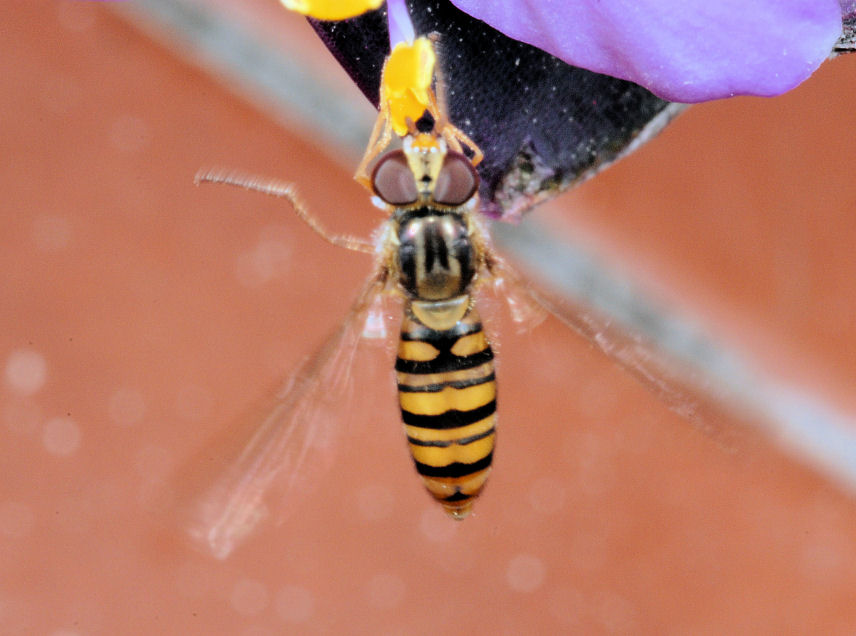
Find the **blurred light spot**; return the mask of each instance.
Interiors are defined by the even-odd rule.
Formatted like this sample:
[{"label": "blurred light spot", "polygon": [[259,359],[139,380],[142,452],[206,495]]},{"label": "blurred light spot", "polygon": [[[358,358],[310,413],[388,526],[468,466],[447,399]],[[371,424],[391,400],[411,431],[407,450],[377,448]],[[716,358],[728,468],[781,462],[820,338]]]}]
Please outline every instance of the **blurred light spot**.
[{"label": "blurred light spot", "polygon": [[263,611],[267,606],[269,602],[269,594],[265,585],[259,581],[244,578],[238,581],[233,587],[230,599],[230,603],[233,609],[241,614],[250,615],[256,615]]},{"label": "blurred light spot", "polygon": [[506,579],[510,588],[519,592],[533,592],[543,584],[546,570],[543,562],[540,558],[526,554],[520,554],[510,559],[506,573]]},{"label": "blurred light spot", "polygon": [[26,536],[30,531],[34,523],[35,516],[31,507],[19,502],[9,501],[0,504],[0,534],[12,538],[20,538]]},{"label": "blurred light spot", "polygon": [[276,596],[275,603],[276,614],[283,620],[290,623],[300,623],[308,621],[312,616],[314,612],[315,601],[311,592],[304,587],[289,585],[280,589]]},{"label": "blurred light spot", "polygon": [[37,216],[33,221],[32,228],[32,236],[37,250],[41,252],[53,252],[61,249],[67,246],[70,240],[71,232],[71,228],[70,221],[65,217],[54,215],[42,214]]},{"label": "blurred light spot", "polygon": [[536,479],[531,486],[529,492],[529,502],[535,511],[544,514],[555,514],[563,509],[565,501],[565,490],[563,485],[557,480],[547,477]]},{"label": "blurred light spot", "polygon": [[57,17],[60,25],[68,30],[80,32],[90,29],[94,25],[96,18],[94,9],[89,2],[62,2],[56,4]]},{"label": "blurred light spot", "polygon": [[38,405],[28,400],[15,400],[3,405],[2,415],[3,423],[10,432],[23,435],[29,435],[37,433],[43,420],[41,408]]},{"label": "blurred light spot", "polygon": [[151,133],[148,125],[144,120],[139,117],[127,114],[118,116],[111,124],[110,129],[110,140],[114,147],[121,151],[129,153],[136,153],[148,146],[151,140]]},{"label": "blurred light spot", "polygon": [[114,423],[125,426],[130,426],[139,423],[144,418],[146,407],[144,399],[141,393],[135,389],[121,388],[114,391],[109,400],[108,409],[110,418]]},{"label": "blurred light spot", "polygon": [[371,604],[379,608],[390,609],[399,605],[403,600],[405,593],[405,585],[402,579],[396,575],[387,573],[381,573],[373,576],[368,580],[368,594]]},{"label": "blurred light spot", "polygon": [[439,506],[433,505],[429,508],[424,509],[420,517],[419,524],[419,528],[422,534],[429,540],[439,542],[448,540],[455,536],[458,527],[462,526],[461,522],[451,519]]},{"label": "blurred light spot", "polygon": [[359,489],[356,494],[358,509],[361,517],[369,521],[377,521],[389,518],[391,515],[394,502],[394,496],[392,491],[388,486],[381,484],[368,484]]},{"label": "blurred light spot", "polygon": [[11,389],[23,395],[32,395],[41,389],[45,383],[47,376],[47,366],[45,358],[36,350],[21,348],[11,352],[7,360],[5,372],[5,378]]},{"label": "blurred light spot", "polygon": [[195,422],[200,421],[210,416],[214,400],[211,391],[204,387],[198,385],[188,384],[179,389],[176,399],[176,408],[178,415],[184,419]]},{"label": "blurred light spot", "polygon": [[279,276],[286,276],[290,274],[291,250],[289,239],[280,226],[271,226],[262,230],[258,241],[255,246],[239,255],[237,259],[235,274],[237,279],[241,285],[251,288],[259,287]]},{"label": "blurred light spot", "polygon": [[45,448],[50,454],[61,456],[67,456],[76,452],[80,446],[81,436],[81,432],[78,425],[69,417],[56,417],[48,421],[45,425],[42,432],[42,440]]}]

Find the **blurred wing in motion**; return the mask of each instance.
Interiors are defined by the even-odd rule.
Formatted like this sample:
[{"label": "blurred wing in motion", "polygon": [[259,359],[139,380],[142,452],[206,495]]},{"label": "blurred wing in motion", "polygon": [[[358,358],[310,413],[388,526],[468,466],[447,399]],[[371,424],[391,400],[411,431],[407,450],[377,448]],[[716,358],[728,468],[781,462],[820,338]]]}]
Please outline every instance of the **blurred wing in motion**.
[{"label": "blurred wing in motion", "polygon": [[741,433],[732,427],[736,416],[746,423],[751,420],[760,425],[759,415],[753,412],[737,394],[713,381],[623,324],[605,316],[589,307],[564,298],[558,299],[534,286],[520,275],[506,260],[491,250],[487,264],[486,286],[491,295],[503,299],[508,305],[512,319],[524,330],[538,324],[548,316],[554,317],[612,360],[649,390],[670,409],[689,420],[695,426],[728,448]]},{"label": "blurred wing in motion", "polygon": [[541,301],[537,295],[504,258],[499,255],[490,246],[487,250],[485,278],[485,285],[493,296],[506,304],[512,319],[518,327],[518,331],[523,333],[539,325],[552,312],[552,308],[546,303]]},{"label": "blurred wing in motion", "polygon": [[295,497],[302,497],[333,463],[335,439],[343,423],[339,415],[349,392],[352,366],[357,347],[363,337],[377,337],[377,327],[369,325],[370,332],[364,333],[367,323],[377,322],[375,313],[384,299],[385,276],[383,272],[372,277],[352,307],[345,321],[320,349],[303,361],[276,396],[274,405],[238,456],[192,501],[187,531],[193,540],[222,560],[270,513],[271,504],[284,513],[293,505]]}]

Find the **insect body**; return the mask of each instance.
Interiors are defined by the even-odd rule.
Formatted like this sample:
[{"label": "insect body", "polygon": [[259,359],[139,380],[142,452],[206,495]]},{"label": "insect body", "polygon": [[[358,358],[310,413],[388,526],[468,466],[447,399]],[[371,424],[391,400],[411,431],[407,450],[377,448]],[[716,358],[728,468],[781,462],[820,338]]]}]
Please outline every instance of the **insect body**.
[{"label": "insect body", "polygon": [[[304,468],[329,467],[333,437],[341,424],[330,403],[345,393],[354,354],[381,299],[391,295],[403,300],[403,316],[395,368],[401,414],[410,451],[423,484],[453,518],[465,519],[490,474],[496,436],[496,386],[493,353],[475,305],[475,294],[485,282],[495,287],[508,303],[515,321],[531,325],[551,314],[650,385],[665,399],[682,407],[685,383],[666,368],[660,355],[590,313],[559,305],[521,283],[517,276],[492,250],[478,220],[478,177],[474,167],[483,156],[473,140],[449,122],[431,86],[434,64],[434,51],[428,39],[418,38],[409,47],[395,46],[384,68],[378,121],[355,178],[370,190],[387,215],[378,244],[352,237],[330,234],[308,212],[290,184],[241,175],[212,172],[197,174],[197,182],[225,183],[288,199],[299,217],[331,244],[376,255],[376,268],[339,330],[294,372],[245,448],[194,503],[188,531],[216,556],[224,559],[269,511],[268,498],[278,494],[277,510],[288,511],[291,494],[312,487]],[[404,136],[402,149],[385,152],[368,177],[368,167],[390,144],[393,134]],[[433,119],[429,132],[416,126]],[[471,159],[462,153],[464,146],[471,152]]]},{"label": "insect body", "polygon": [[389,214],[377,246],[357,238],[329,234],[307,211],[289,184],[232,174],[204,173],[197,176],[197,182],[225,183],[289,199],[298,215],[326,240],[349,249],[377,254],[376,270],[339,331],[316,356],[305,363],[281,392],[273,409],[239,457],[197,503],[190,531],[218,556],[225,556],[268,510],[264,499],[279,485],[292,490],[302,466],[326,463],[327,438],[334,436],[336,425],[319,406],[343,392],[338,387],[348,370],[370,312],[380,297],[391,294],[403,299],[404,312],[395,367],[402,418],[411,454],[425,486],[453,518],[462,519],[468,515],[490,472],[496,433],[496,384],[492,351],[475,305],[474,292],[483,281],[500,282],[501,261],[491,252],[484,232],[475,218],[478,210],[478,175],[466,155],[448,148],[441,134],[415,132],[404,139],[403,149],[388,151],[375,165],[370,182],[376,201]]},{"label": "insect body", "polygon": [[480,269],[484,267],[484,250],[466,206],[474,198],[478,179],[468,159],[461,154],[447,151],[443,140],[428,135],[406,139],[404,151],[388,153],[376,167],[372,184],[378,196],[394,206],[393,218],[396,229],[396,257],[392,268],[398,275],[398,285],[405,295],[405,307],[397,358],[395,364],[402,418],[416,468],[429,491],[455,519],[464,519],[484,484],[490,469],[495,440],[496,394],[493,355],[473,302],[472,287]]},{"label": "insect body", "polygon": [[489,473],[495,441],[496,401],[496,386],[492,351],[483,331],[477,311],[473,308],[450,329],[434,329],[409,316],[405,316],[396,366],[401,410],[409,445],[417,470],[431,494],[440,501],[448,513],[456,519],[463,519],[469,512],[474,498],[480,493]]}]

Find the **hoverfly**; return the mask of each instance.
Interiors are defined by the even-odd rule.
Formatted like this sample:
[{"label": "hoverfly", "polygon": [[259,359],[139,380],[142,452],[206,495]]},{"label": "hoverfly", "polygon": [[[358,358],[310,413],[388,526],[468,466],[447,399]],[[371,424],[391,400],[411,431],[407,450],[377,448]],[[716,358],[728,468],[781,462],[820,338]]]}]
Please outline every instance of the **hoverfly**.
[{"label": "hoverfly", "polygon": [[[369,178],[365,167],[390,144],[391,134],[383,122],[390,116],[383,107],[356,179],[370,188],[376,204],[387,214],[376,244],[354,237],[330,234],[309,213],[290,184],[234,174],[211,172],[197,174],[196,182],[225,183],[287,199],[301,219],[331,244],[376,255],[375,269],[338,333],[293,376],[239,458],[200,500],[190,533],[223,558],[266,512],[263,497],[275,482],[300,480],[299,467],[304,456],[327,438],[326,428],[336,424],[311,419],[315,401],[326,399],[333,378],[347,375],[364,328],[384,297],[395,296],[404,302],[395,369],[401,415],[412,460],[426,488],[453,519],[466,518],[490,474],[496,435],[496,383],[493,352],[475,303],[475,289],[487,284],[523,289],[512,270],[492,250],[479,218],[478,177],[475,167],[482,155],[473,142],[447,120],[432,93],[431,104],[417,123],[410,121],[400,149],[389,150],[376,161]],[[541,313],[535,304],[515,297],[507,299],[520,321],[522,308],[532,320]],[[472,158],[464,154],[462,145],[471,150]]]}]

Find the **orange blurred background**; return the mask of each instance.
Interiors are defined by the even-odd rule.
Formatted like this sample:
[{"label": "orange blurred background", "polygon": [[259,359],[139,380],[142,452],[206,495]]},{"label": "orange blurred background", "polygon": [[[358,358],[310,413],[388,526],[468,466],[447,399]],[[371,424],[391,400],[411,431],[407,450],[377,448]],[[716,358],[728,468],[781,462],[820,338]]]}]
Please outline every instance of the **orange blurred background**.
[{"label": "orange blurred background", "polygon": [[[192,177],[201,166],[226,166],[294,181],[317,216],[337,231],[367,235],[381,219],[350,175],[353,150],[338,148],[294,119],[286,125],[189,61],[180,38],[155,39],[103,2],[32,2],[4,7],[0,134],[5,212],[0,219],[0,419],[0,632],[5,634],[226,633],[852,633],[856,627],[856,510],[846,457],[853,454],[856,362],[854,115],[855,59],[834,59],[796,91],[774,100],[737,99],[693,107],[647,147],[533,215],[556,236],[571,235],[669,310],[703,328],[777,386],[791,388],[782,405],[822,404],[832,416],[817,424],[817,443],[804,448],[799,434],[726,416],[698,427],[674,412],[587,343],[552,321],[525,335],[499,317],[500,437],[494,472],[472,518],[455,524],[426,495],[409,463],[384,355],[368,351],[354,376],[356,394],[336,464],[281,525],[268,524],[223,562],[196,550],[184,538],[181,513],[190,475],[217,470],[206,449],[338,325],[371,265],[366,258],[325,245],[280,202],[226,187],[194,188]],[[269,0],[243,4],[238,14],[263,35],[315,47],[324,79],[348,84],[303,22]],[[368,109],[353,88],[354,109]]]}]

